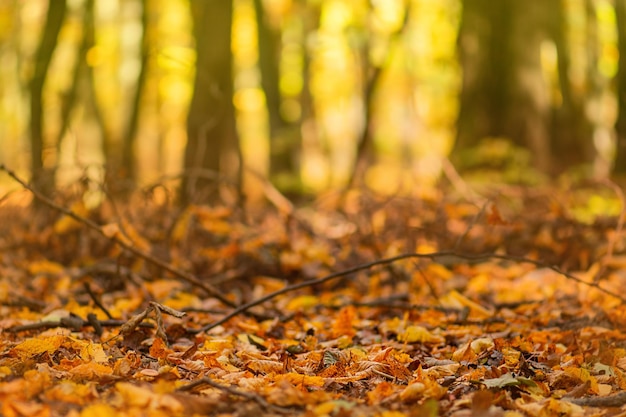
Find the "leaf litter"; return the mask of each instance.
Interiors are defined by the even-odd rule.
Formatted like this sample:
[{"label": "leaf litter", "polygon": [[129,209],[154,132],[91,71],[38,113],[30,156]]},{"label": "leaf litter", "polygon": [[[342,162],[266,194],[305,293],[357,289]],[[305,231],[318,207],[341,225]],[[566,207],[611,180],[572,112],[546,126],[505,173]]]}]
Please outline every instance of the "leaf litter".
[{"label": "leaf litter", "polygon": [[123,204],[108,201],[86,210],[79,195],[67,194],[50,203],[67,211],[26,209],[17,196],[3,200],[0,245],[0,415],[7,416],[205,415],[400,416],[617,415],[626,402],[623,391],[626,387],[626,310],[621,290],[625,284],[625,244],[618,218],[597,218],[592,222],[581,222],[555,196],[554,190],[535,191],[508,187],[484,206],[438,196],[385,198],[361,191],[339,198],[333,194],[291,211],[266,209],[253,211],[223,204],[188,207],[183,211],[146,195],[135,195]]}]

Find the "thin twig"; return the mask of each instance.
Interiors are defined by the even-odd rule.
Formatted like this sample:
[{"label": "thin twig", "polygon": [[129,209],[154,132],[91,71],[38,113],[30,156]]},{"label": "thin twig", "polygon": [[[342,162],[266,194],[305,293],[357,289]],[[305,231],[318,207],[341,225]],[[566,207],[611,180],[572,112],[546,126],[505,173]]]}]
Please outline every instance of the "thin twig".
[{"label": "thin twig", "polygon": [[293,410],[271,404],[258,394],[243,391],[239,389],[221,384],[216,382],[209,377],[202,377],[186,385],[179,387],[176,391],[183,392],[187,392],[195,390],[197,388],[207,385],[227,393],[228,394],[244,398],[255,402],[265,409],[280,412],[293,412]]},{"label": "thin twig", "polygon": [[94,303],[109,319],[114,319],[114,318],[108,310],[102,303],[99,298],[93,291],[90,286],[88,282],[84,282],[84,283],[83,287]]},{"label": "thin twig", "polygon": [[607,407],[616,408],[626,405],[626,392],[619,392],[617,393],[602,397],[595,397],[573,398],[563,398],[563,400],[582,406],[596,407],[609,408]]},{"label": "thin twig", "polygon": [[442,167],[442,171],[455,189],[467,200],[478,206],[486,200],[473,190],[461,177],[449,158],[446,157],[441,159]]},{"label": "thin twig", "polygon": [[467,260],[477,261],[481,260],[496,259],[511,261],[521,263],[528,263],[540,268],[547,268],[569,279],[586,286],[594,288],[621,301],[622,303],[626,304],[626,298],[610,290],[601,287],[598,283],[585,281],[555,266],[548,265],[538,261],[529,258],[489,253],[473,255],[467,254],[457,253],[453,251],[442,251],[425,254],[413,253],[408,253],[363,264],[319,278],[307,280],[302,282],[290,285],[259,298],[251,301],[236,308],[222,318],[193,331],[195,333],[199,333],[208,331],[230,320],[230,319],[251,308],[264,303],[278,296],[304,288],[319,285],[333,280],[342,277],[377,266],[390,264],[404,259],[423,258],[434,260],[438,258],[455,257]]},{"label": "thin twig", "polygon": [[275,206],[281,213],[292,215],[296,212],[292,202],[286,197],[263,175],[251,167],[245,167],[245,170],[259,180],[262,184],[263,191],[267,200]]},{"label": "thin twig", "polygon": [[73,211],[58,204],[32,187],[10,170],[4,164],[0,164],[0,171],[4,171],[17,182],[32,193],[36,199],[52,208],[81,223],[135,255],[159,267],[177,277],[181,280],[202,289],[208,294],[214,297],[224,304],[235,309],[236,305],[217,289],[210,284],[200,280],[195,276],[158,259],[122,239],[116,235],[111,236],[104,232],[102,228],[96,223],[86,218],[79,215]]},{"label": "thin twig", "polygon": [[439,302],[440,298],[435,288],[428,277],[419,265],[417,265],[417,261],[415,261],[415,265],[418,273],[419,273],[423,280],[426,284],[431,294],[435,300]]},{"label": "thin twig", "polygon": [[[15,326],[4,329],[4,331],[14,333],[35,330],[43,330],[53,328],[67,328],[74,329],[94,324],[77,317],[73,317],[71,320],[65,319],[38,322]],[[128,322],[125,320],[120,320],[115,319],[111,320],[97,320],[100,327],[121,327]],[[138,327],[151,329],[155,326],[151,323],[143,322],[138,325]]]},{"label": "thin twig", "polygon": [[482,206],[479,211],[472,219],[467,226],[463,234],[459,236],[454,246],[455,250],[459,249],[464,239],[468,236],[470,232],[478,221],[484,214],[486,210],[489,200],[485,200]]}]

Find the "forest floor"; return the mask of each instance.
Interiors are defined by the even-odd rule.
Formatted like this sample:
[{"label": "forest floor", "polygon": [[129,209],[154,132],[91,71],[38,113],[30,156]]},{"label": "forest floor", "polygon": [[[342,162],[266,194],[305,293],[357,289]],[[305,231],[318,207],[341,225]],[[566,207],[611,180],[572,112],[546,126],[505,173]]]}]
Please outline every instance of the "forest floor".
[{"label": "forest floor", "polygon": [[121,416],[246,415],[359,416],[541,416],[624,415],[626,380],[626,238],[623,233],[623,213],[613,217],[594,214],[590,207],[604,204],[597,189],[623,205],[621,190],[597,184],[565,191],[546,186],[533,189],[510,186],[481,190],[481,199],[472,202],[439,190],[417,197],[384,197],[354,190],[341,198],[331,193],[303,206],[248,210],[226,205],[174,207],[158,187],[117,202],[109,199],[91,210],[83,204],[84,190],[58,194],[54,201],[40,199],[37,212],[25,206],[29,190],[6,195],[0,205],[0,416]]}]

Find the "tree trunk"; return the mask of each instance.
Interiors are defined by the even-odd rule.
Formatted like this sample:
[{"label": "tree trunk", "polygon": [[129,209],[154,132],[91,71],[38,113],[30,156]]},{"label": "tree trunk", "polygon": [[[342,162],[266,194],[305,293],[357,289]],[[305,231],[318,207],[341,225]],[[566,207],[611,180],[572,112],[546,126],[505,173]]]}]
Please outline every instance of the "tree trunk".
[{"label": "tree trunk", "polygon": [[270,155],[270,178],[281,183],[283,178],[293,178],[298,176],[298,165],[294,153],[297,144],[293,143],[292,136],[286,133],[287,122],[283,118],[280,111],[281,101],[279,82],[280,77],[279,64],[280,32],[273,29],[267,19],[262,0],[254,0],[257,26],[259,61],[259,67],[261,74],[261,83],[265,95],[269,119]]},{"label": "tree trunk", "polygon": [[35,58],[34,73],[30,82],[30,112],[31,157],[32,184],[46,194],[51,192],[54,186],[54,178],[44,171],[44,127],[43,90],[54,51],[58,42],[58,36],[61,30],[66,12],[67,6],[66,0],[50,1],[45,24]]},{"label": "tree trunk", "polygon": [[[95,75],[94,66],[86,64],[86,71],[87,92],[91,111],[98,127],[100,131],[102,148],[106,169],[106,174],[110,174],[110,166],[119,166],[119,159],[116,151],[117,147],[107,123],[105,116],[98,100],[96,85],[97,81]],[[95,0],[85,0],[85,21],[84,33],[86,46],[89,49],[95,46],[96,31],[95,14]]]},{"label": "tree trunk", "polygon": [[348,187],[358,187],[364,185],[365,176],[369,167],[375,163],[375,158],[374,139],[372,129],[372,119],[374,115],[375,98],[375,94],[379,88],[383,73],[390,65],[395,44],[401,39],[409,20],[410,8],[407,6],[401,27],[394,33],[389,36],[387,53],[382,63],[373,66],[369,61],[369,52],[370,44],[366,44],[364,50],[360,52],[363,57],[363,79],[365,80],[363,89],[364,117],[364,125],[363,130],[357,141],[357,148],[353,168],[348,181]]},{"label": "tree trunk", "polygon": [[[83,10],[82,29],[82,39],[77,52],[77,58],[72,73],[72,79],[73,81],[67,90],[63,95],[61,105],[60,128],[57,135],[56,146],[57,155],[61,155],[61,148],[63,139],[69,128],[72,120],[72,116],[79,93],[81,84],[80,81],[86,67],[86,55],[90,48],[88,36],[86,30],[89,22],[87,10]],[[56,167],[54,170],[56,176]]]},{"label": "tree trunk", "polygon": [[615,127],[617,139],[616,144],[616,158],[614,172],[622,176],[626,175],[626,0],[615,0],[615,8],[617,25],[619,57],[618,70],[616,76],[617,95],[618,107],[618,115]]},{"label": "tree trunk", "polygon": [[[558,61],[559,86],[562,99],[562,104],[554,109],[554,123],[551,130],[552,136],[551,151],[554,156],[558,155],[558,159],[554,159],[554,173],[558,173],[568,167],[583,164],[591,164],[595,157],[595,150],[592,139],[592,124],[585,114],[585,103],[588,98],[589,94],[578,94],[573,90],[569,75],[571,70],[570,65],[571,61],[569,49],[565,36],[566,31],[565,12],[562,2],[558,1],[551,1],[554,19],[551,19],[551,36],[556,46]],[[595,71],[597,57],[592,56],[598,51],[593,48],[597,41],[597,31],[589,29],[589,63],[590,67],[589,80],[591,85],[595,75],[590,71]],[[595,11],[587,10],[589,19],[595,19]]]},{"label": "tree trunk", "polygon": [[463,70],[462,87],[460,98],[460,110],[457,126],[456,150],[466,149],[476,145],[485,137],[498,135],[503,129],[501,124],[504,119],[507,91],[510,84],[511,70],[511,53],[507,40],[507,32],[511,18],[506,1],[492,2],[488,0],[464,0],[458,41],[459,59]]},{"label": "tree trunk", "polygon": [[503,0],[496,2],[485,0],[465,0],[459,37],[460,62],[463,68],[462,92],[460,98],[460,112],[457,124],[457,139],[453,156],[460,159],[462,151],[477,145],[484,137],[505,137],[511,139],[513,143],[527,148],[532,152],[534,165],[543,172],[549,172],[551,165],[548,131],[548,113],[550,109],[547,90],[543,77],[540,58],[540,46],[546,35],[545,26],[546,0]]},{"label": "tree trunk", "polygon": [[[146,82],[148,69],[149,51],[148,27],[149,23],[148,0],[140,0],[142,8],[141,16],[142,32],[140,54],[140,68],[135,89],[130,115],[127,124],[126,129],[122,138],[121,175],[122,179],[130,180],[131,185],[136,183],[137,177],[135,158],[135,146],[139,123],[139,119],[141,111],[141,101]],[[128,189],[126,186],[122,189]]]},{"label": "tree trunk", "polygon": [[[239,166],[234,169],[238,174],[238,182],[241,176],[241,161],[236,134],[234,110],[232,100],[233,90],[231,40],[232,12],[233,5],[231,0],[190,1],[194,27],[193,31],[196,42],[196,71],[193,94],[187,120],[187,130],[188,140],[185,152],[184,166],[187,171],[181,190],[183,203],[209,200],[215,188],[210,188],[211,184],[216,185],[216,176],[233,170],[233,166],[224,166],[223,162],[227,161],[228,152],[235,149],[236,157],[228,159]],[[214,176],[213,182],[208,178]]]}]

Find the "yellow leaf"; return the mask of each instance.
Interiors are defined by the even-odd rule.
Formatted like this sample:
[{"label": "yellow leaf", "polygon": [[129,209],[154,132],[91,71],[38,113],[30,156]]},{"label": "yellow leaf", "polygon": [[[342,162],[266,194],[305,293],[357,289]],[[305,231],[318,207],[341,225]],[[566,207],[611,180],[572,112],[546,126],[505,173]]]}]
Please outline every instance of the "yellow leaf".
[{"label": "yellow leaf", "polygon": [[220,352],[225,349],[230,349],[234,346],[232,340],[226,339],[219,339],[207,339],[203,344],[202,352],[208,352],[212,351],[216,352]]},{"label": "yellow leaf", "polygon": [[291,312],[302,311],[312,308],[319,305],[320,301],[319,297],[314,296],[310,295],[302,295],[304,296],[299,296],[291,299],[287,305],[286,309]]},{"label": "yellow leaf", "polygon": [[185,237],[189,228],[189,224],[191,219],[191,212],[188,208],[179,216],[178,220],[175,224],[172,231],[172,242],[177,243],[181,242]]},{"label": "yellow leaf", "polygon": [[125,222],[121,227],[118,223],[113,223],[107,224],[101,227],[101,230],[104,235],[111,239],[116,239],[126,246],[133,246],[141,250],[146,251],[150,250],[150,245],[148,241],[141,236],[131,224]]},{"label": "yellow leaf", "polygon": [[30,359],[37,355],[44,353],[52,354],[62,345],[66,338],[65,336],[54,336],[50,337],[44,337],[28,339],[11,349],[11,354],[15,355],[22,360]]},{"label": "yellow leaf", "polygon": [[408,385],[400,394],[400,399],[404,402],[415,402],[419,400],[423,397],[426,390],[425,384],[419,382],[415,382]]},{"label": "yellow leaf", "polygon": [[588,370],[583,368],[572,366],[570,366],[563,369],[565,373],[573,378],[579,379],[582,382],[589,382],[591,390],[596,393],[598,392],[598,382],[596,378],[590,374]]},{"label": "yellow leaf", "polygon": [[448,280],[454,276],[453,272],[444,266],[436,263],[430,263],[427,267],[423,275],[419,274],[420,283],[423,282],[423,277],[424,275],[428,276],[432,276],[440,278],[444,280]]},{"label": "yellow leaf", "polygon": [[50,401],[57,401],[80,405],[85,404],[97,397],[97,393],[95,390],[95,386],[79,384],[71,381],[62,381],[49,389],[45,393],[45,398]]},{"label": "yellow leaf", "polygon": [[[68,216],[65,215],[58,219],[55,223],[53,227],[55,233],[60,234],[64,234],[80,228],[81,227],[81,223]],[[71,205],[70,210],[79,216],[83,217],[87,217],[89,213],[83,201],[79,200]]]},{"label": "yellow leaf", "polygon": [[34,402],[10,401],[2,405],[1,414],[4,416],[12,417],[13,416],[27,416],[32,417],[36,416],[47,417],[51,415],[50,405],[38,404]]},{"label": "yellow leaf", "polygon": [[383,417],[406,417],[406,414],[398,411],[384,411],[378,416]]},{"label": "yellow leaf", "polygon": [[297,270],[301,268],[303,263],[303,258],[301,254],[293,252],[287,251],[282,251],[279,256],[281,265],[284,271],[292,271]]},{"label": "yellow leaf", "polygon": [[0,379],[2,379],[12,374],[11,368],[6,366],[0,366]]},{"label": "yellow leaf", "polygon": [[108,363],[108,356],[105,352],[101,344],[89,342],[86,346],[84,346],[82,350],[80,355],[83,360],[89,361],[93,361],[97,363]]},{"label": "yellow leaf", "polygon": [[122,397],[126,406],[129,406],[142,408],[146,408],[153,402],[155,395],[148,389],[125,382],[120,382],[115,385],[118,392]]},{"label": "yellow leaf", "polygon": [[442,343],[446,340],[442,336],[433,334],[427,329],[421,326],[409,326],[402,332],[398,334],[398,340],[402,342],[411,343],[415,343],[417,342],[422,343]]},{"label": "yellow leaf", "polygon": [[453,290],[440,299],[442,306],[450,308],[468,308],[470,312],[469,317],[477,319],[482,319],[491,317],[493,314],[492,312],[479,304],[469,299],[461,294],[455,290]]},{"label": "yellow leaf", "polygon": [[230,209],[223,207],[212,208],[211,207],[194,207],[194,213],[203,229],[217,235],[229,235],[232,231],[232,224],[227,218],[232,214]]},{"label": "yellow leaf", "polygon": [[612,391],[612,386],[609,384],[598,384],[598,395],[601,396],[605,396],[609,395]]},{"label": "yellow leaf", "polygon": [[277,381],[285,380],[296,386],[315,387],[323,387],[325,382],[323,377],[316,376],[311,376],[291,372],[281,375],[277,375],[276,380]]},{"label": "yellow leaf", "polygon": [[141,250],[146,252],[150,250],[151,246],[147,239],[146,239],[129,223],[123,220],[123,231],[126,236],[131,240],[133,246]]},{"label": "yellow leaf", "polygon": [[355,403],[343,400],[332,400],[320,404],[313,409],[313,416],[322,416],[335,415],[350,414],[349,410],[353,408],[356,404]]},{"label": "yellow leaf", "polygon": [[493,339],[486,337],[488,338],[479,338],[471,342],[470,345],[471,348],[474,353],[479,354],[494,348],[495,345]]},{"label": "yellow leaf", "polygon": [[119,411],[115,410],[114,408],[107,404],[92,404],[94,405],[89,405],[84,408],[83,409],[80,414],[80,417],[115,417],[120,415]]},{"label": "yellow leaf", "polygon": [[46,274],[57,275],[61,274],[65,269],[62,265],[58,263],[45,260],[36,261],[29,263],[28,268],[28,272],[32,275]]}]

